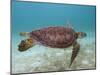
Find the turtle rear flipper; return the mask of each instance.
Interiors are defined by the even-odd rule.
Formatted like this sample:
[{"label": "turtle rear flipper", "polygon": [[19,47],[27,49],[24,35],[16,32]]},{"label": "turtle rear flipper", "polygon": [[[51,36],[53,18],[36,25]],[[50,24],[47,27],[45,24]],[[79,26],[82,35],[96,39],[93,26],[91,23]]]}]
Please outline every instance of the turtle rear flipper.
[{"label": "turtle rear flipper", "polygon": [[69,66],[70,68],[77,55],[80,49],[80,46],[76,41],[73,45],[73,49],[71,59],[71,61]]}]

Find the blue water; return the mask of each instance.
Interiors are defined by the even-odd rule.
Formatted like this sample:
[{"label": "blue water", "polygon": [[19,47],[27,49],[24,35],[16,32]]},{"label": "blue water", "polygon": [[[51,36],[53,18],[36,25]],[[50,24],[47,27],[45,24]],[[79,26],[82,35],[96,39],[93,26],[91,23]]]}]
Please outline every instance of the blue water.
[{"label": "blue water", "polygon": [[[77,5],[67,4],[62,4],[46,3],[30,2],[20,2],[12,1],[12,18],[11,16],[12,20],[12,51],[13,59],[12,63],[15,63],[14,61],[16,61],[16,57],[21,54],[17,49],[19,48],[17,47],[20,42],[20,40],[25,39],[24,37],[19,36],[19,33],[22,32],[30,32],[30,31],[46,27],[53,26],[62,26],[67,27],[67,23],[68,25],[70,22],[71,26],[76,30],[74,31],[79,31],[86,32],[88,36],[87,35],[87,39],[85,39],[85,43],[88,42],[94,41],[95,43],[95,35],[96,19],[96,7],[94,6]],[[38,48],[34,50],[38,50],[39,53],[39,49]],[[40,48],[42,51],[44,51],[44,49]],[[15,64],[18,64],[18,61],[17,63]],[[14,72],[16,73],[15,70]]]},{"label": "blue water", "polygon": [[45,3],[25,2],[13,2],[12,5],[12,33],[14,33],[22,31],[31,31],[31,30],[47,26],[64,26],[68,23],[66,22],[70,22],[74,28],[78,31],[93,31],[93,32],[95,31],[95,27],[96,21],[95,22],[96,16],[96,7],[94,6],[87,6],[75,5],[59,4],[53,4]]}]

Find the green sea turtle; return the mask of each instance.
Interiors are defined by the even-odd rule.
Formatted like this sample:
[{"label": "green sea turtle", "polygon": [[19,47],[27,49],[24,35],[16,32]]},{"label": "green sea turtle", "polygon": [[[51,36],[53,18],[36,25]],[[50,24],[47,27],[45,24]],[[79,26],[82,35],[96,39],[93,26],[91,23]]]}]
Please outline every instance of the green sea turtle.
[{"label": "green sea turtle", "polygon": [[20,44],[18,45],[18,49],[19,51],[23,51],[27,50],[35,45],[40,43],[42,45],[47,47],[56,48],[62,48],[60,49],[66,48],[70,46],[73,46],[71,59],[69,67],[70,66],[71,66],[78,53],[80,49],[80,45],[77,41],[78,38],[82,38],[86,36],[86,33],[82,32],[75,32],[73,28],[69,27],[65,27],[58,26],[54,27],[49,27],[36,30],[35,30],[31,32],[21,32],[20,35],[23,36],[28,36],[28,39],[22,40]]}]

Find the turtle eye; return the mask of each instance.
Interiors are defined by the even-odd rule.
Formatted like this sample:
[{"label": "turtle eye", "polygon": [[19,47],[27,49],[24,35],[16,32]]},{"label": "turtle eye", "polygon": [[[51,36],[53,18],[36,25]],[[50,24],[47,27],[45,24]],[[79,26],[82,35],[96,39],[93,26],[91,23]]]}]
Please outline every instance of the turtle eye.
[{"label": "turtle eye", "polygon": [[27,39],[27,41],[30,41],[30,39]]},{"label": "turtle eye", "polygon": [[27,40],[22,40],[21,43],[26,44]]},{"label": "turtle eye", "polygon": [[28,42],[33,43],[32,39],[27,39],[27,41],[30,41]]},{"label": "turtle eye", "polygon": [[24,46],[26,43],[25,39],[24,41],[23,39],[20,44],[20,46]]}]

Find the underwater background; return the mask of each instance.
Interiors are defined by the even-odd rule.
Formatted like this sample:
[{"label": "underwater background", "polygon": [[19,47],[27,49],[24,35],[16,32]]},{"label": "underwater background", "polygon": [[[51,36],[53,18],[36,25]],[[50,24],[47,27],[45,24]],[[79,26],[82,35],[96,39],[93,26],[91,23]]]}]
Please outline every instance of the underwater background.
[{"label": "underwater background", "polygon": [[[96,60],[95,56],[96,46],[95,48],[96,42],[96,36],[95,32],[96,22],[96,6],[82,5],[64,4],[48,3],[30,2],[17,2],[13,0],[12,2],[11,19],[12,19],[11,22],[12,43],[12,54],[11,52],[12,58],[11,62],[12,68],[12,72],[13,74],[18,73],[27,73],[42,72],[59,71],[70,70],[74,70],[95,69],[96,67]],[[85,32],[87,33],[87,37],[80,39],[77,40],[81,46],[80,51],[78,55],[70,68],[68,67],[69,65],[72,51],[72,47],[67,48],[65,49],[53,48],[45,47],[41,45],[36,45],[28,50],[23,52],[19,52],[18,50],[18,46],[20,42],[22,39],[26,39],[28,37],[22,37],[18,34],[21,32],[30,32],[34,30],[37,30],[41,28],[53,26],[62,26],[67,27],[67,24],[70,24],[73,29],[77,32]]]}]

